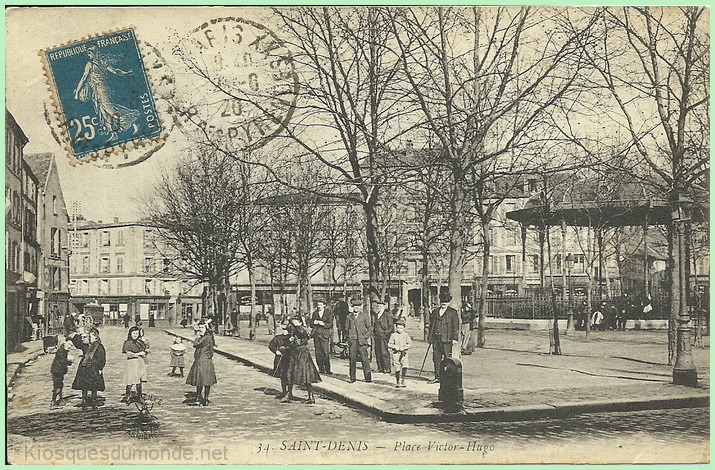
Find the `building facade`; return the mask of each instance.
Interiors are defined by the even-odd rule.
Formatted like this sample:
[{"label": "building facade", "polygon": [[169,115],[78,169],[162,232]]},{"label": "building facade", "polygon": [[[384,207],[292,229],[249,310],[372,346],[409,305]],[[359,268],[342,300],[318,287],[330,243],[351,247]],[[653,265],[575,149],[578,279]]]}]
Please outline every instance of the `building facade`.
[{"label": "building facade", "polygon": [[145,222],[120,222],[116,217],[112,223],[85,222],[70,231],[71,248],[70,267],[70,291],[72,295],[72,307],[79,312],[88,304],[99,304],[104,308],[105,319],[111,323],[119,323],[124,314],[129,314],[133,323],[138,316],[146,326],[151,318],[158,325],[177,325],[183,317],[191,318],[201,311],[201,297],[203,285],[177,275],[173,266],[177,259],[161,242],[154,227]]},{"label": "building facade", "polygon": [[37,284],[39,245],[37,239],[37,222],[38,180],[23,157],[23,149],[29,140],[12,115],[6,109],[6,244],[5,248],[6,260],[5,280],[6,284],[5,311],[6,351],[14,351],[20,343],[29,339],[32,333],[32,325],[37,314]]},{"label": "building facade", "polygon": [[68,215],[54,155],[50,153],[26,154],[25,159],[40,182],[37,217],[38,237],[40,248],[37,297],[38,301],[38,316],[43,319],[39,325],[43,334],[57,334],[61,332],[63,317],[69,313],[69,262]]}]

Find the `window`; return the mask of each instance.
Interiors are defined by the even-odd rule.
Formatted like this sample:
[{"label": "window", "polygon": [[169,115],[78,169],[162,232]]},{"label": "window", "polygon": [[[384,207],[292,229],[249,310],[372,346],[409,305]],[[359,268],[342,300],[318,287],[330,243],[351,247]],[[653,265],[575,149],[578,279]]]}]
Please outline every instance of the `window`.
[{"label": "window", "polygon": [[561,256],[562,255],[558,254],[555,256],[556,270],[561,270],[562,263],[561,262]]},{"label": "window", "polygon": [[91,235],[87,232],[83,232],[81,235],[81,247],[85,248],[89,247],[89,235]]},{"label": "window", "polygon": [[148,273],[153,272],[154,268],[154,262],[153,258],[148,257],[144,259],[143,272]]},{"label": "window", "polygon": [[586,265],[585,255],[583,254],[578,254],[574,255],[574,270],[578,271],[585,272]]},{"label": "window", "polygon": [[122,256],[118,256],[116,259],[116,272],[120,273],[124,272],[124,265],[123,267],[124,261],[124,257]]},{"label": "window", "polygon": [[57,197],[53,195],[52,198],[52,209],[53,215],[58,215],[57,201]]},{"label": "window", "polygon": [[168,258],[163,258],[163,267],[162,271],[166,273],[170,271],[171,265],[171,260]]},{"label": "window", "polygon": [[516,256],[514,255],[506,255],[505,258],[505,266],[506,272],[511,273],[515,271],[516,265]]},{"label": "window", "polygon": [[90,271],[90,256],[85,256],[83,257],[82,266],[82,272],[85,273],[89,273]]},{"label": "window", "polygon": [[494,256],[493,255],[489,255],[488,264],[488,268],[489,272],[493,274],[497,274],[497,268]]},{"label": "window", "polygon": [[145,279],[145,283],[144,290],[146,294],[151,294],[152,292],[152,279]]},{"label": "window", "polygon": [[54,257],[59,256],[59,245],[57,242],[58,235],[59,233],[59,229],[52,226],[51,231],[51,256]]},{"label": "window", "polygon": [[532,265],[532,271],[534,272],[538,272],[540,268],[539,255],[534,254],[536,255],[531,255]]},{"label": "window", "polygon": [[103,254],[100,259],[100,263],[99,270],[102,273],[109,273],[110,271],[110,259],[108,254]]},{"label": "window", "polygon": [[59,267],[51,267],[52,287],[53,290],[57,291],[61,290],[61,272]]},{"label": "window", "polygon": [[123,292],[123,279],[116,279],[115,285],[116,285],[115,289],[117,294],[122,294]]},{"label": "window", "polygon": [[82,282],[80,286],[80,294],[89,294],[89,280],[82,280]]},{"label": "window", "polygon": [[124,246],[124,243],[123,230],[117,230],[116,234],[117,236],[117,245],[120,246]]},{"label": "window", "polygon": [[100,246],[110,246],[110,232],[107,230],[105,230],[100,233]]},{"label": "window", "polygon": [[144,236],[143,243],[145,248],[151,248],[154,246],[153,243],[153,237],[152,230],[148,229],[144,231]]},{"label": "window", "polygon": [[101,279],[99,285],[99,294],[101,295],[105,295],[109,294],[109,280],[107,279]]}]

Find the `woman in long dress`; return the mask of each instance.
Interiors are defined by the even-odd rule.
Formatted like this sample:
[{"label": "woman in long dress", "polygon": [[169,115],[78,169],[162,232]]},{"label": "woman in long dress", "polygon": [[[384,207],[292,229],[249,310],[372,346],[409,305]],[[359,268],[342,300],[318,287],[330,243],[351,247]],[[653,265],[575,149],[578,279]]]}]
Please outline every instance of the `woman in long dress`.
[{"label": "woman in long dress", "polygon": [[321,378],[313,360],[307,345],[311,336],[303,326],[303,322],[300,315],[296,315],[291,319],[291,323],[289,331],[291,345],[290,350],[288,367],[285,375],[288,385],[288,393],[285,401],[294,400],[293,391],[294,384],[304,385],[308,393],[308,404],[316,403],[311,384],[320,382]]},{"label": "woman in long dress", "polygon": [[122,349],[122,353],[126,355],[126,365],[124,375],[125,391],[125,395],[121,402],[128,403],[131,401],[131,390],[133,385],[135,385],[138,399],[142,399],[142,387],[143,383],[147,382],[147,369],[145,359],[147,352],[146,346],[140,335],[140,329],[136,326],[132,326],[129,331],[127,338],[123,344]]},{"label": "woman in long dress", "polygon": [[106,352],[99,338],[99,332],[97,328],[93,327],[89,329],[89,343],[77,369],[76,375],[72,385],[72,390],[82,390],[82,408],[86,409],[88,402],[88,392],[91,392],[91,405],[93,410],[96,410],[97,402],[97,392],[106,390],[103,375],[103,370],[106,364]]},{"label": "woman in long dress", "polygon": [[214,335],[206,322],[201,322],[198,327],[198,333],[193,346],[195,348],[194,361],[187,376],[186,384],[196,386],[196,400],[194,404],[208,406],[210,389],[217,381],[215,370],[212,358],[215,345]]},{"label": "woman in long dress", "polygon": [[107,83],[107,74],[111,73],[120,76],[130,75],[132,71],[125,71],[113,66],[116,61],[115,57],[102,54],[95,45],[88,47],[87,53],[89,58],[81,78],[74,92],[75,99],[86,102],[91,100],[100,122],[100,134],[109,134],[107,141],[117,140],[117,132],[123,132],[133,127],[135,133],[138,129],[135,123],[140,115],[139,110],[130,109],[113,102],[111,90]]}]

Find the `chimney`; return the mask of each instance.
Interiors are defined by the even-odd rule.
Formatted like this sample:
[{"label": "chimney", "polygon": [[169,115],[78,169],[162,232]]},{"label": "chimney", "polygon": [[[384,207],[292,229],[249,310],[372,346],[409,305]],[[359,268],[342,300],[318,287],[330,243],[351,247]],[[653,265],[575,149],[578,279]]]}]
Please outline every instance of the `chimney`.
[{"label": "chimney", "polygon": [[119,217],[114,217],[113,220],[114,223],[119,223]]}]

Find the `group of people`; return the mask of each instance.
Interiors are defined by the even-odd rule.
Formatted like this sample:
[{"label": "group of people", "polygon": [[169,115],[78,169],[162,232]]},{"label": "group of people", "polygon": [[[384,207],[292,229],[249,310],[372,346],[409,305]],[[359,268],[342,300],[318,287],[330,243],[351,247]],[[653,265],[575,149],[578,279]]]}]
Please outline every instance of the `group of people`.
[{"label": "group of people", "polygon": [[[81,352],[81,357],[71,389],[82,391],[81,409],[87,409],[90,405],[94,411],[98,404],[97,393],[105,390],[105,385],[103,371],[106,365],[106,351],[101,341],[98,328],[94,327],[86,328],[78,326],[73,317],[69,316],[73,322],[65,321],[65,341],[59,346],[52,363],[50,370],[53,382],[53,390],[50,406],[55,409],[62,405],[64,378],[74,361],[71,351],[75,349]],[[217,381],[212,358],[215,346],[214,336],[208,321],[200,321],[196,326],[194,344],[194,361],[186,377],[186,384],[196,387],[195,400],[189,404],[208,406],[210,389]],[[140,321],[128,331],[127,337],[122,346],[122,352],[126,359],[123,378],[126,390],[120,402],[129,404],[134,401],[143,399],[143,387],[148,381],[147,368],[150,345],[143,333]],[[184,357],[186,348],[178,336],[170,348],[171,368],[170,376],[184,377]],[[136,390],[136,399],[132,395],[133,386]],[[176,374],[177,367],[181,373]]]},{"label": "group of people", "polygon": [[[342,321],[338,316],[338,312],[326,309],[325,301],[319,300],[316,304],[316,308],[309,318],[310,334],[306,329],[303,318],[299,315],[293,316],[283,330],[272,339],[269,345],[270,350],[275,353],[274,376],[281,378],[281,393],[277,396],[286,400],[293,400],[292,390],[295,384],[304,385],[308,391],[308,403],[315,403],[311,384],[321,381],[320,374],[331,375],[330,345],[335,321]],[[405,331],[405,320],[399,317],[395,323],[392,315],[387,313],[384,302],[378,301],[372,303],[373,317],[364,312],[362,301],[353,298],[348,315],[344,320],[345,328],[343,339],[347,342],[349,355],[349,380],[352,384],[357,381],[357,362],[361,362],[365,382],[372,382],[371,357],[371,347],[374,352],[379,373],[395,374],[396,387],[405,387],[405,379],[408,366],[408,354],[411,344],[411,339]],[[314,342],[315,364],[306,345],[312,336]]]},{"label": "group of people", "polygon": [[103,371],[106,364],[106,352],[99,335],[99,330],[95,327],[90,327],[86,332],[75,331],[66,336],[64,342],[59,346],[52,363],[50,371],[53,379],[53,391],[50,405],[53,409],[61,406],[64,381],[64,377],[68,371],[68,367],[74,363],[74,357],[70,354],[71,350],[76,349],[82,351],[82,358],[78,364],[76,374],[72,386],[72,390],[79,390],[83,393],[81,405],[84,410],[90,405],[95,410],[98,404],[96,392],[105,390]]},{"label": "group of people", "polygon": [[[637,302],[634,298],[629,297],[628,294],[624,294],[621,298],[614,301],[603,301],[595,306],[590,316],[590,324],[594,330],[605,331],[614,330],[625,331],[628,319],[634,319],[647,318],[653,308],[650,297],[646,296],[641,302]],[[586,324],[587,318],[585,314],[586,308],[586,302],[585,301],[579,310],[577,329],[586,329]]]}]

